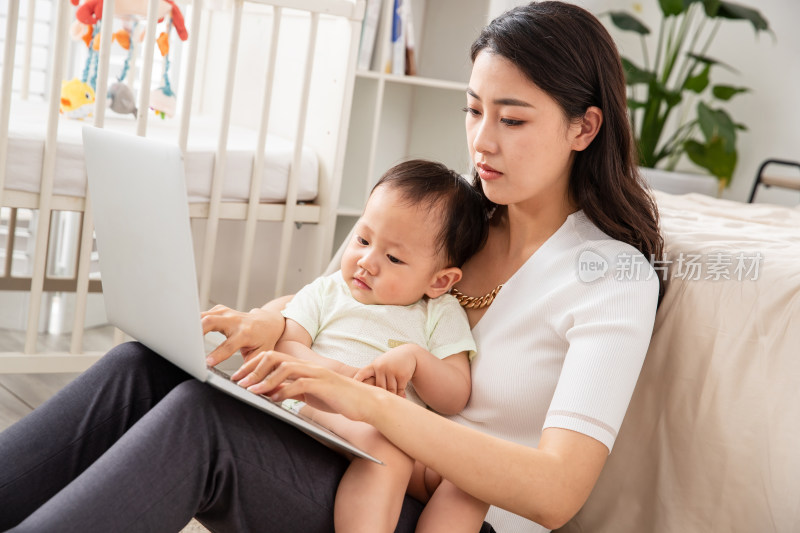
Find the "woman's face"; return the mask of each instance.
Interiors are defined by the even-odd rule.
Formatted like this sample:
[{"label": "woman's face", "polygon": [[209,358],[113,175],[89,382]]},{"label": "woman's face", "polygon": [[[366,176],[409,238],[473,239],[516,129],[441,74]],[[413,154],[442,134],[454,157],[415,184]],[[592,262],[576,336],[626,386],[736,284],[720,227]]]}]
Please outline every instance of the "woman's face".
[{"label": "woman's face", "polygon": [[477,170],[487,197],[496,204],[528,206],[535,209],[553,202],[566,202],[570,169],[573,161],[573,141],[580,131],[580,125],[568,123],[561,108],[556,101],[531,81],[512,63],[504,57],[484,50],[475,59],[467,91],[466,126],[467,139],[473,164]]}]

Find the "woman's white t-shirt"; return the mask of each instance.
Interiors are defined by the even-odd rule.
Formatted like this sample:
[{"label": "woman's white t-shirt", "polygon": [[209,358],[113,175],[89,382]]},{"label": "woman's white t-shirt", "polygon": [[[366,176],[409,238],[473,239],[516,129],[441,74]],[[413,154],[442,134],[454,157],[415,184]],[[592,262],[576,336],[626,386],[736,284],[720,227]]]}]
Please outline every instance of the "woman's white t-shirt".
[{"label": "woman's white t-shirt", "polygon": [[[536,448],[544,428],[553,427],[569,429],[588,435],[602,442],[611,450],[637,380],[652,334],[659,287],[657,275],[647,259],[637,250],[604,234],[579,210],[570,215],[564,223],[504,285],[489,309],[473,329],[478,353],[471,363],[472,391],[467,407],[452,420],[506,440]],[[548,529],[493,506],[486,519],[498,533],[541,533]]]}]

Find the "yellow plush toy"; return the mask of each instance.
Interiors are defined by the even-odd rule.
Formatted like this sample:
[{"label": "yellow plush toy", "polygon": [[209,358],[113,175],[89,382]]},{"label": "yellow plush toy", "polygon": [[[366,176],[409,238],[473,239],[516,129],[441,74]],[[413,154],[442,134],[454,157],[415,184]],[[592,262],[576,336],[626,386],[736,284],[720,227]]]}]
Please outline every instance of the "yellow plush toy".
[{"label": "yellow plush toy", "polygon": [[94,109],[95,93],[91,86],[77,78],[67,81],[62,81],[60,107],[60,113],[70,118],[77,119],[82,119],[91,116]]}]

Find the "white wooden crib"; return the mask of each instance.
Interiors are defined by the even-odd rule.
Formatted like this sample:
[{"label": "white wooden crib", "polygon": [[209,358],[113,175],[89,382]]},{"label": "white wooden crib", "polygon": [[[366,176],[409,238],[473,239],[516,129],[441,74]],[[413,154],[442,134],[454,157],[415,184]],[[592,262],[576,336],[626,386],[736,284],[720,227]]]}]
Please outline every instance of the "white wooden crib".
[{"label": "white wooden crib", "polygon": [[[185,15],[189,38],[184,43],[171,38],[171,50],[179,50],[180,71],[171,75],[179,107],[174,117],[163,120],[150,112],[150,88],[157,87],[166,67],[155,49],[162,0],[103,0],[103,21],[114,21],[116,6],[124,12],[132,1],[147,4],[144,39],[131,55],[129,82],[137,96],[138,116],[116,114],[107,109],[107,92],[114,75],[111,68],[114,46],[111,31],[100,31],[96,65],[96,102],[93,115],[79,122],[59,115],[61,81],[73,77],[77,60],[68,32],[76,10],[68,0],[52,0],[52,33],[43,100],[30,95],[31,63],[37,52],[33,28],[38,22],[36,0],[10,0],[6,14],[2,88],[0,92],[0,257],[0,310],[19,314],[24,325],[24,346],[0,352],[0,373],[78,371],[92,363],[101,353],[83,350],[88,309],[102,291],[93,251],[91,199],[87,197],[80,128],[87,123],[178,143],[183,151],[195,243],[201,305],[223,304],[246,310],[278,294],[297,289],[322,269],[331,255],[364,0],[204,0],[178,4]],[[69,351],[41,350],[42,332],[52,294],[68,295],[72,318]]]}]

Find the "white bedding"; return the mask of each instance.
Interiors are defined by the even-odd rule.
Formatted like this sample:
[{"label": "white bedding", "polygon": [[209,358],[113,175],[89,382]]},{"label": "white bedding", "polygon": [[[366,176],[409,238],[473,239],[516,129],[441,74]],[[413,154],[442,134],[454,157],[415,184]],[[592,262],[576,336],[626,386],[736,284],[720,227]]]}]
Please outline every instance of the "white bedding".
[{"label": "white bedding", "polygon": [[[12,104],[9,132],[6,189],[31,192],[39,192],[46,130],[47,104],[14,100]],[[191,202],[208,201],[218,140],[219,118],[195,116],[191,119],[186,153],[184,162],[188,192]],[[93,120],[80,121],[59,117],[58,144],[53,194],[83,197],[86,187],[81,128]],[[231,126],[229,136],[224,176],[223,201],[241,201],[248,199],[257,131]],[[292,141],[269,135],[266,144],[266,152],[260,197],[260,202],[281,202],[285,200],[288,179],[294,147]],[[298,201],[311,201],[316,198],[318,187],[318,158],[311,148],[303,146],[298,185]],[[148,119],[147,137],[177,144],[179,123],[177,118],[162,119],[151,115]],[[107,110],[105,128],[135,134],[136,124],[133,115],[121,116]]]}]

